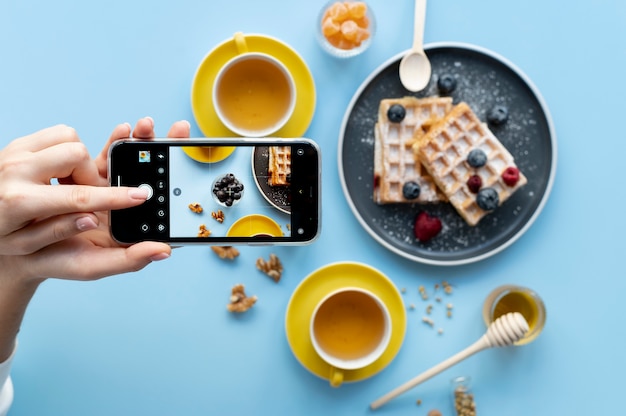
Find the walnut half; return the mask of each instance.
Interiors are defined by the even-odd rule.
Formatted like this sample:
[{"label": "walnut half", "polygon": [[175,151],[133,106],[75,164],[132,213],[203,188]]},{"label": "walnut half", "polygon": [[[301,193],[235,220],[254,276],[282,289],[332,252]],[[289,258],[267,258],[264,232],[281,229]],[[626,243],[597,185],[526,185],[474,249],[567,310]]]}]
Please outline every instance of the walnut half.
[{"label": "walnut half", "polygon": [[205,224],[200,224],[198,232],[197,237],[201,237],[203,238],[208,237],[211,235],[211,231],[208,229],[207,228]]},{"label": "walnut half", "polygon": [[195,202],[190,204],[189,203],[188,208],[193,212],[199,214],[203,212],[203,209],[199,202]]},{"label": "walnut half", "polygon": [[282,264],[279,259],[276,255],[272,253],[267,261],[262,258],[258,258],[256,262],[256,267],[263,272],[273,279],[275,282],[279,282],[282,275],[283,269]]},{"label": "walnut half", "polygon": [[257,295],[249,297],[245,295],[244,284],[236,284],[232,289],[231,293],[230,302],[227,306],[228,311],[233,312],[240,313],[245,312],[251,308],[255,304],[257,300]]},{"label": "walnut half", "polygon": [[211,246],[211,249],[222,259],[234,260],[240,254],[239,250],[232,246]]},{"label": "walnut half", "polygon": [[213,211],[211,214],[212,218],[214,218],[217,222],[222,223],[224,222],[225,216],[223,211],[221,210],[217,210],[219,211]]}]

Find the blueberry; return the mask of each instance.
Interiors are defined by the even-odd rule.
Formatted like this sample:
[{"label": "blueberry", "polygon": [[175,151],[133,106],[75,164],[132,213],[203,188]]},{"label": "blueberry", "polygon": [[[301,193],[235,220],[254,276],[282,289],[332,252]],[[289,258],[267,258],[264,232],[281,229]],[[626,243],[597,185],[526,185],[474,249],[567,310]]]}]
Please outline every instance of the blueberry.
[{"label": "blueberry", "polygon": [[492,109],[488,111],[487,116],[487,121],[494,125],[499,125],[504,123],[508,118],[509,113],[507,107],[502,105],[495,105]]},{"label": "blueberry", "polygon": [[499,197],[497,191],[492,188],[488,187],[480,190],[478,193],[476,200],[477,203],[480,208],[486,211],[491,211],[498,207],[499,203]]},{"label": "blueberry", "polygon": [[448,94],[452,92],[456,88],[457,82],[453,76],[448,74],[443,74],[445,75],[440,76],[437,82],[437,86],[440,92],[444,94]]},{"label": "blueberry", "polygon": [[483,150],[479,149],[474,149],[469,152],[467,157],[467,161],[470,166],[476,168],[482,167],[486,164],[487,160],[487,156]]},{"label": "blueberry", "polygon": [[406,110],[402,105],[398,104],[394,104],[389,107],[387,114],[388,120],[395,123],[399,123],[405,118],[406,114]]},{"label": "blueberry", "polygon": [[410,200],[418,198],[420,194],[421,189],[419,184],[413,181],[409,181],[404,184],[402,190],[403,195],[405,199]]},{"label": "blueberry", "polygon": [[218,201],[228,206],[232,206],[235,201],[241,199],[244,186],[232,173],[230,173],[218,179],[215,183],[212,190]]}]

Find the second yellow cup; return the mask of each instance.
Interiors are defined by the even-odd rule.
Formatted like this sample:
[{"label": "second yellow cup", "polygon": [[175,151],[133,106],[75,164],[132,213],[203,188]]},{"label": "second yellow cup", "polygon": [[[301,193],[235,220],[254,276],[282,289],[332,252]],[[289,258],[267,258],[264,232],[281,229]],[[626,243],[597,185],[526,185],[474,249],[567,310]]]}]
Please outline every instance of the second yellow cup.
[{"label": "second yellow cup", "polygon": [[386,349],[389,343],[391,335],[391,320],[389,311],[383,302],[373,293],[360,288],[346,287],[332,292],[325,296],[317,305],[312,315],[310,326],[310,333],[313,346],[318,355],[331,366],[329,377],[330,383],[333,387],[341,386],[345,370],[353,370],[366,367],[378,359]]}]

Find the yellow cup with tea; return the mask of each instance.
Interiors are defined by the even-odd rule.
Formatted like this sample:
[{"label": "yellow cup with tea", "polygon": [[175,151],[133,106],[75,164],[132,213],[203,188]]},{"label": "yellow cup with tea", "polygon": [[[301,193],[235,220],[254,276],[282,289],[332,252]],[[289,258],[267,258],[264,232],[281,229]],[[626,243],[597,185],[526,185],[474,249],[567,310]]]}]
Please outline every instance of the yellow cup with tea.
[{"label": "yellow cup with tea", "polygon": [[325,296],[316,306],[312,315],[310,323],[310,335],[313,346],[318,355],[330,366],[329,382],[335,388],[342,384],[344,376],[344,371],[363,368],[375,362],[385,352],[391,337],[391,319],[389,311],[383,302],[373,293],[364,289],[353,287],[346,287],[334,291]]},{"label": "yellow cup with tea", "polygon": [[493,290],[487,297],[483,305],[483,319],[488,326],[499,317],[510,312],[518,312],[523,315],[529,326],[529,332],[515,345],[522,345],[530,342],[537,338],[542,331],[544,327],[546,319],[546,309],[543,301],[536,292],[526,287],[514,285],[503,285]]},{"label": "yellow cup with tea", "polygon": [[284,64],[269,54],[248,51],[244,36],[239,33],[234,36],[238,54],[232,58],[221,67],[216,76],[213,86],[212,97],[216,113],[221,121],[228,129],[241,136],[248,137],[261,137],[268,136],[277,131],[285,125],[292,115],[296,104],[296,89],[294,79]]}]

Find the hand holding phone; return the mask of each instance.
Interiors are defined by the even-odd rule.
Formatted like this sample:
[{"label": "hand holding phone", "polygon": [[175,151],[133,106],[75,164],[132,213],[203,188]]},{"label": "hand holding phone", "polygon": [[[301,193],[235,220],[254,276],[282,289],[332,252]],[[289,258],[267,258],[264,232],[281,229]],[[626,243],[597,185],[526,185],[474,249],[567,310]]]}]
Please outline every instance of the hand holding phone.
[{"label": "hand holding phone", "polygon": [[212,138],[183,140],[157,139],[148,141],[131,139],[114,142],[109,151],[109,179],[111,186],[132,186],[146,188],[150,194],[148,200],[141,206],[110,212],[110,225],[113,238],[120,243],[129,244],[148,240],[179,244],[205,243],[215,245],[248,244],[306,244],[318,237],[320,226],[320,188],[321,160],[318,146],[310,139],[282,139]]}]

